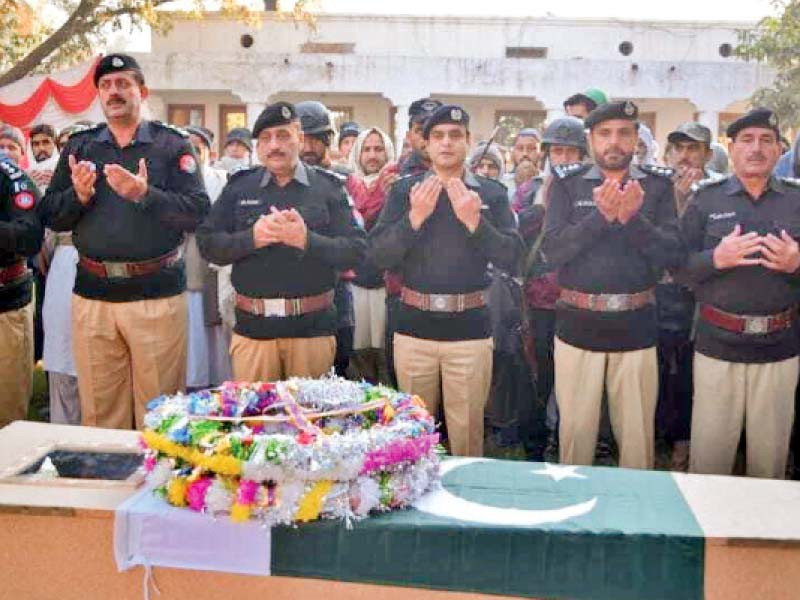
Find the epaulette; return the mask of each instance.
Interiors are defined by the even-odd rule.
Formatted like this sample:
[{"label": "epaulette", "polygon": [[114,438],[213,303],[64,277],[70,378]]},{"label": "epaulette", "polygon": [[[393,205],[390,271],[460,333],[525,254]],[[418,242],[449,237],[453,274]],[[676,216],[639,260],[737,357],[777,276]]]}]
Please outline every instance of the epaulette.
[{"label": "epaulette", "polygon": [[711,176],[694,183],[690,188],[691,193],[696,193],[706,188],[716,185],[720,184],[728,179],[728,176]]},{"label": "epaulette", "polygon": [[669,178],[673,177],[675,173],[674,169],[651,164],[643,164],[641,165],[637,165],[640,170],[648,174]]},{"label": "epaulette", "polygon": [[576,174],[591,166],[581,162],[558,165],[553,167],[553,171],[560,180]]},{"label": "epaulette", "polygon": [[183,138],[189,138],[189,133],[183,129],[179,127],[156,120],[152,121],[152,123],[161,128],[169,130],[178,134]]},{"label": "epaulette", "polygon": [[228,182],[245,174],[248,174],[260,168],[260,164],[248,167],[242,167],[227,174]]},{"label": "epaulette", "polygon": [[107,124],[103,122],[96,124],[92,126],[77,126],[74,130],[70,132],[68,139],[75,138],[82,135],[92,133],[96,133],[102,129],[107,127]]},{"label": "epaulette", "polygon": [[483,184],[483,183],[487,183],[490,185],[496,185],[502,189],[505,193],[509,192],[507,186],[501,181],[497,179],[484,176],[476,174],[473,174],[476,179]]},{"label": "epaulette", "polygon": [[327,177],[340,185],[344,185],[347,179],[347,177],[334,171],[321,167],[314,165],[307,165],[315,171]]},{"label": "epaulette", "polygon": [[0,155],[0,169],[11,181],[24,177],[25,175],[24,171],[17,166],[10,157],[4,155]]},{"label": "epaulette", "polygon": [[780,177],[779,180],[784,183],[792,187],[799,188],[800,188],[800,178],[786,177]]}]

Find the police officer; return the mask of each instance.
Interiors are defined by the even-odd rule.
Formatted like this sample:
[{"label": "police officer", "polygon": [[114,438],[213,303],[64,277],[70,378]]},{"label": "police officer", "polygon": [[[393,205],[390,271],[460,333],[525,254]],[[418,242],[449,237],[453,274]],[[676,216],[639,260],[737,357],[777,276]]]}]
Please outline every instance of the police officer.
[{"label": "police officer", "polygon": [[[560,293],[552,267],[548,264],[541,250],[544,236],[544,217],[548,203],[548,195],[554,176],[552,169],[582,162],[587,155],[587,145],[583,122],[573,117],[561,117],[548,124],[543,134],[542,149],[552,173],[546,177],[535,198],[525,200],[523,208],[518,215],[520,232],[527,248],[527,255],[523,265],[523,275],[527,301],[529,321],[533,329],[536,359],[537,393],[540,408],[548,404],[554,385],[554,361],[555,303]],[[552,444],[557,444],[557,435]]]},{"label": "police officer", "polygon": [[800,185],[794,180],[775,179],[771,174],[780,154],[778,119],[772,111],[757,107],[728,126],[733,174],[723,179],[702,181],[681,220],[690,253],[685,272],[693,286],[699,307],[694,363],[694,400],[691,434],[690,471],[698,473],[730,474],[743,426],[746,434],[748,476],[784,478],[790,433],[794,416],[794,393],[798,378],[798,339],[794,330],[800,268]]},{"label": "police officer", "polygon": [[209,208],[194,151],[186,135],[158,122],[141,119],[141,104],[149,96],[141,69],[133,57],[113,53],[103,58],[96,67],[94,81],[107,123],[74,134],[65,146],[43,203],[42,218],[53,231],[73,231],[73,242],[80,256],[72,301],[72,338],[81,403],[82,424],[127,429],[135,422],[141,428],[147,402],[160,394],[175,393],[185,386],[187,313],[184,268],[180,250],[185,232],[194,230]]},{"label": "police officer", "polygon": [[[317,101],[305,101],[297,104],[296,109],[303,133],[303,149],[300,157],[307,165],[318,166],[346,177],[352,172],[348,165],[332,164],[330,156],[330,147],[335,132],[333,126],[330,113],[325,105]],[[335,296],[334,301],[337,313],[336,354],[334,363],[336,373],[340,376],[346,376],[354,344],[355,314],[353,304],[352,281],[356,275],[353,271],[347,271],[339,274],[335,288]]]},{"label": "police officer", "polygon": [[[657,413],[657,429],[672,446],[672,469],[682,471],[688,470],[691,417],[693,347],[691,339],[695,308],[694,297],[690,289],[682,283],[675,281],[670,273],[665,273],[663,279],[656,287],[657,311],[659,330],[658,356],[659,360],[659,397]],[[712,131],[698,122],[685,122],[668,134],[667,164],[673,171],[674,194],[677,216],[681,217],[686,208],[693,185],[706,178],[719,176],[706,168],[706,164],[712,153],[710,147]]]},{"label": "police officer", "polygon": [[550,190],[545,224],[544,252],[550,265],[556,268],[561,292],[556,309],[555,380],[556,396],[560,412],[560,452],[562,462],[590,465],[594,456],[603,391],[607,391],[611,421],[620,451],[620,466],[632,468],[652,468],[654,459],[654,422],[658,381],[656,350],[657,328],[653,289],[665,267],[680,265],[685,253],[677,230],[672,185],[666,171],[653,167],[631,165],[637,140],[637,107],[630,101],[601,105],[585,119],[595,164],[558,168]]},{"label": "police officer", "polygon": [[340,155],[340,162],[343,164],[348,164],[350,152],[361,130],[357,122],[351,121],[347,121],[342,124],[339,133],[338,144],[338,148]]},{"label": "police officer", "polygon": [[0,427],[26,417],[32,389],[32,376],[34,353],[32,286],[32,276],[26,265],[25,258],[36,254],[42,245],[43,229],[36,210],[40,197],[37,185],[13,162],[5,152],[0,151],[0,340]]},{"label": "police officer", "polygon": [[411,103],[408,112],[409,123],[405,138],[412,150],[406,159],[400,163],[400,176],[424,173],[431,167],[430,158],[426,148],[427,144],[423,133],[425,120],[443,104],[439,100],[428,98],[422,98]]},{"label": "police officer", "polygon": [[333,290],[337,278],[336,271],[351,268],[364,259],[365,245],[363,230],[356,224],[340,176],[324,169],[304,164],[299,158],[304,139],[296,108],[287,102],[278,102],[268,106],[259,116],[253,128],[257,154],[262,165],[238,173],[232,177],[196,235],[202,255],[215,264],[233,264],[232,282],[236,292],[236,323],[231,348],[234,378],[246,381],[277,380],[292,376],[321,376],[330,370],[334,359],[337,322]]},{"label": "police officer", "polygon": [[460,106],[446,105],[440,107],[426,120],[423,133],[432,163],[432,170],[423,174],[399,179],[392,188],[386,205],[370,235],[370,250],[377,266],[400,270],[404,280],[395,343],[395,365],[400,389],[423,397],[432,415],[436,414],[440,399],[440,384],[444,397],[444,410],[452,454],[481,456],[483,449],[483,413],[489,390],[492,367],[492,343],[485,291],[490,282],[487,271],[489,261],[502,269],[513,270],[521,248],[503,186],[493,180],[474,175],[464,168],[469,144],[469,116]]}]

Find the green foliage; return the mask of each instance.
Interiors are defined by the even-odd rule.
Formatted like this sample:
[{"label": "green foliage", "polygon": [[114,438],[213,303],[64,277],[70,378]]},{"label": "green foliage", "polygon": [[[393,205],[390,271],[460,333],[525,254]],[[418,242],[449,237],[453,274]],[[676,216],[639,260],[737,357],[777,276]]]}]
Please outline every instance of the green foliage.
[{"label": "green foliage", "polygon": [[776,78],[771,86],[757,90],[752,97],[752,105],[769,107],[776,112],[782,125],[796,128],[800,123],[800,34],[800,0],[776,0],[772,3],[777,15],[763,18],[752,30],[743,30],[739,32],[739,44],[735,52],[740,58],[764,62],[776,70]]},{"label": "green foliage", "polygon": [[212,7],[224,16],[244,21],[257,28],[264,18],[305,22],[313,29],[314,19],[311,9],[316,0],[297,0],[290,10],[282,10],[279,3],[277,12],[266,12],[256,8],[260,5],[250,0],[191,0],[191,9],[180,13],[170,12],[170,8],[177,5],[176,0],[49,0],[53,12],[64,15],[64,21],[56,26],[43,23],[43,15],[34,15],[32,31],[25,33],[20,32],[21,18],[19,7],[22,0],[0,0],[0,86],[9,84],[31,73],[46,72],[72,65],[103,50],[104,42],[110,33],[124,32],[133,33],[148,26],[156,33],[168,32],[176,15],[200,18]]}]

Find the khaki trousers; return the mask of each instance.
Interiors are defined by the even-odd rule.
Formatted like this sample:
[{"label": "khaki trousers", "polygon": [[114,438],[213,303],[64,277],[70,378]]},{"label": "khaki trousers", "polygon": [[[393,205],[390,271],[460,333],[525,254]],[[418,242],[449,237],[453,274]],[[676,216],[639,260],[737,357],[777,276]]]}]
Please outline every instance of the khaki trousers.
[{"label": "khaki trousers", "polygon": [[800,368],[797,357],[770,363],[734,363],[716,359],[694,352],[694,400],[692,420],[690,452],[690,471],[694,473],[729,475],[732,471],[742,428],[745,427],[747,454],[747,472],[749,476],[781,479],[785,477],[787,457],[794,416],[794,396]]},{"label": "khaki trousers", "polygon": [[599,425],[603,391],[607,391],[610,422],[620,451],[619,466],[627,468],[650,469],[654,464],[654,421],[658,390],[657,352],[655,347],[625,352],[594,352],[572,346],[555,337],[555,387],[560,416],[559,441],[561,463],[592,465],[594,457]]},{"label": "khaki trousers", "polygon": [[487,402],[491,381],[493,354],[493,342],[491,338],[459,341],[440,341],[423,339],[401,334],[394,334],[394,350],[395,366],[399,388],[406,393],[418,395],[424,400],[430,413],[436,418],[440,403],[440,385],[444,400],[444,411],[452,455],[461,456],[483,456],[484,409]]},{"label": "khaki trousers", "polygon": [[285,338],[264,340],[251,338],[234,333],[230,347],[234,379],[238,381],[252,382],[259,381],[276,381],[294,377],[319,377],[329,372],[332,368],[336,349],[336,336],[325,336],[306,338]]},{"label": "khaki trousers", "polygon": [[130,429],[134,424],[141,429],[148,401],[162,394],[174,394],[184,389],[186,376],[187,350],[187,308],[185,295],[181,294],[173,297],[125,302],[109,302],[73,295],[71,314],[72,341],[81,405],[81,421],[83,425],[122,429]]},{"label": "khaki trousers", "polygon": [[32,393],[32,381],[34,362],[34,349],[33,318],[34,304],[31,302],[22,308],[0,313],[0,428],[15,420],[26,419],[30,397]]}]

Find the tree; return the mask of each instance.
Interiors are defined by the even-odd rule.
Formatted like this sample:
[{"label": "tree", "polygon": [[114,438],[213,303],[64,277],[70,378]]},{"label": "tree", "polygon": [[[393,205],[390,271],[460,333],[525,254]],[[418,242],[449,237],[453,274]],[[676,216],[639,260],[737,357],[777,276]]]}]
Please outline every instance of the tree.
[{"label": "tree", "polygon": [[796,128],[800,123],[800,52],[800,0],[775,0],[772,4],[779,15],[765,17],[752,29],[739,31],[739,44],[736,50],[738,56],[747,60],[756,60],[764,62],[775,69],[776,76],[771,86],[757,90],[752,97],[753,105],[770,107],[778,116],[782,126]]},{"label": "tree", "polygon": [[[169,31],[176,13],[167,11],[176,0],[57,0],[49,2],[65,15],[64,22],[54,28],[36,21],[29,32],[21,32],[20,0],[0,0],[0,87],[14,82],[31,73],[48,71],[75,63],[95,53],[102,45],[107,33],[128,30],[133,31],[148,26],[160,34]],[[313,28],[314,20],[310,8],[314,0],[296,0],[290,10],[282,10],[278,1],[264,0],[264,11],[254,9],[252,3],[245,0],[219,0],[215,3],[222,14],[247,21],[256,26],[265,18],[292,19],[296,22],[306,22]],[[189,13],[200,19],[209,5],[206,0],[191,0],[193,9]]]}]

